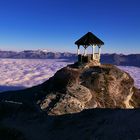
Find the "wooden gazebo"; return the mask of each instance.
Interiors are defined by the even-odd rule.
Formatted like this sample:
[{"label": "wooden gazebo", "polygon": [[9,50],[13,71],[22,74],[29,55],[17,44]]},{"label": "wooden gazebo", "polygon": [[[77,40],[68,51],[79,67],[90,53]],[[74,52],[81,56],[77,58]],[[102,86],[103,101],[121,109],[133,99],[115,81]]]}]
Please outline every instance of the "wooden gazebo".
[{"label": "wooden gazebo", "polygon": [[[85,35],[75,42],[75,43],[77,46],[77,52],[78,58],[78,62],[88,63],[88,62],[96,60],[96,61],[100,62],[101,46],[104,45],[104,42],[102,41],[92,33],[90,32],[89,32],[86,34]],[[90,45],[92,48],[92,54],[87,54],[87,49]],[[80,46],[83,46],[84,48],[84,54],[80,54]],[[98,47],[98,52],[95,52],[95,48]]]}]

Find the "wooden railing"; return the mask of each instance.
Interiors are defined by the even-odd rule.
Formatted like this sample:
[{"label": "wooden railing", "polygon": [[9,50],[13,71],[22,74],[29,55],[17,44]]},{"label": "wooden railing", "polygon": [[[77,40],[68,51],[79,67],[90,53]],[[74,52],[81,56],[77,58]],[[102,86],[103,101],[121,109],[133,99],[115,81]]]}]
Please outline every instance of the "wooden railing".
[{"label": "wooden railing", "polygon": [[100,60],[100,56],[99,53],[95,53],[94,56],[95,61],[96,60]]},{"label": "wooden railing", "polygon": [[100,61],[100,57],[99,53],[95,53],[94,55],[94,59],[93,59],[93,55],[92,54],[88,54],[85,56],[80,54],[79,56],[78,54],[78,62],[90,62],[90,60],[94,60]]},{"label": "wooden railing", "polygon": [[[94,60],[100,60],[100,56],[99,53],[94,53]],[[87,54],[88,57],[92,59],[90,60],[92,60],[93,55],[91,54]]]}]

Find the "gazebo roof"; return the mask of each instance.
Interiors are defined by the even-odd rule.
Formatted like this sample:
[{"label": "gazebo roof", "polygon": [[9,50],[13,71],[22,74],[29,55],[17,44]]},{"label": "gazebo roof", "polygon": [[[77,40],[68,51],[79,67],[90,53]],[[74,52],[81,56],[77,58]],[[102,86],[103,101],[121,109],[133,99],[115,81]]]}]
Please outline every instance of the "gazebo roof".
[{"label": "gazebo roof", "polygon": [[82,45],[90,46],[91,45],[104,45],[104,42],[102,41],[92,33],[90,32],[89,32],[86,34],[74,43],[79,46]]}]

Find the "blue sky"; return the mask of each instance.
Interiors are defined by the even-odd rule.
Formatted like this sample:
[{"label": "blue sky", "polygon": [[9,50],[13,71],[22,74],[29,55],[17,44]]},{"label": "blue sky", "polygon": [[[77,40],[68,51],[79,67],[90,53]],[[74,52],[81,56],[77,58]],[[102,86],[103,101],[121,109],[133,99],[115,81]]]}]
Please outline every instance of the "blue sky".
[{"label": "blue sky", "polygon": [[77,47],[73,44],[76,40],[89,31],[93,32],[98,37],[105,42],[105,44],[102,49],[104,53],[140,53],[140,0],[0,0],[0,49],[5,50],[16,50],[39,49],[47,49],[51,51],[65,51],[76,52]]}]

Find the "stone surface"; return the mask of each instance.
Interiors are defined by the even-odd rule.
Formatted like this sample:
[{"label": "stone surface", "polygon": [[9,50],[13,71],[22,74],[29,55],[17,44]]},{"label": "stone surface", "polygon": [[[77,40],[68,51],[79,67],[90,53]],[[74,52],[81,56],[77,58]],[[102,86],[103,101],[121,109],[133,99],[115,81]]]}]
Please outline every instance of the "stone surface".
[{"label": "stone surface", "polygon": [[[75,65],[70,65],[60,70],[51,78],[45,83],[42,85],[42,89],[49,94],[43,99],[41,99],[40,105],[43,110],[47,110],[48,114],[55,115],[59,115],[79,112],[85,109],[98,108],[134,108],[138,106],[137,102],[136,104],[136,99],[133,99],[135,95],[134,95],[136,91],[134,85],[134,81],[130,76],[129,74],[112,65],[102,65],[96,66],[89,64],[85,65],[81,65],[73,64]],[[48,105],[51,104],[51,106]]]}]

